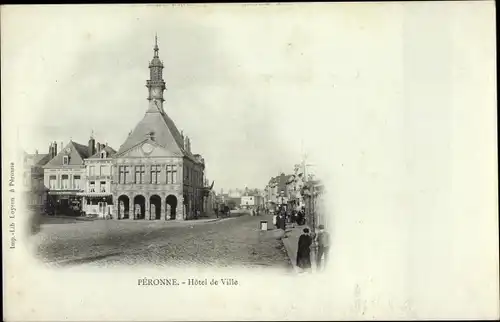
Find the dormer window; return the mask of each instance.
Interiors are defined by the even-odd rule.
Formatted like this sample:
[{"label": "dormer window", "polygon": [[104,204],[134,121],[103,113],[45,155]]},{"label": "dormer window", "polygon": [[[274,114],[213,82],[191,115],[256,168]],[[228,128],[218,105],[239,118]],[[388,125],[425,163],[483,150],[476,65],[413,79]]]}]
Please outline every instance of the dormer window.
[{"label": "dormer window", "polygon": [[106,151],[102,151],[101,153],[101,157],[102,159],[106,158]]},{"label": "dormer window", "polygon": [[63,165],[68,165],[69,163],[69,156],[63,156]]}]

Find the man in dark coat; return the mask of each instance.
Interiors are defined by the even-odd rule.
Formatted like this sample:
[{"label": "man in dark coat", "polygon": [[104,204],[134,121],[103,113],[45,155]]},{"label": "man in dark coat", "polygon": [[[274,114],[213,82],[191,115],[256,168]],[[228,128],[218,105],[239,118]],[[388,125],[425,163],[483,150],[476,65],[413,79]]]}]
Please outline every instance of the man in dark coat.
[{"label": "man in dark coat", "polygon": [[303,230],[303,234],[299,237],[298,243],[298,247],[296,263],[298,267],[302,268],[304,270],[309,270],[311,267],[310,251],[310,247],[312,243],[312,238],[309,233],[309,229],[308,228],[304,228]]},{"label": "man in dark coat", "polygon": [[286,220],[285,216],[283,212],[281,212],[278,217],[277,221],[278,223],[278,228],[284,230],[285,232],[286,228]]}]

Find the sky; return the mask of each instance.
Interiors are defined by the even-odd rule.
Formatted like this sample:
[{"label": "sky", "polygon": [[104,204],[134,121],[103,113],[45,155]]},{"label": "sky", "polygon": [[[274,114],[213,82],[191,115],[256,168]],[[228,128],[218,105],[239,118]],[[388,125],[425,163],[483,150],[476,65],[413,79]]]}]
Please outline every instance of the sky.
[{"label": "sky", "polygon": [[[207,165],[207,178],[216,181],[216,188],[249,187],[263,188],[270,178],[282,172],[289,173],[307,150],[307,139],[303,134],[313,125],[309,119],[316,109],[311,104],[329,108],[335,77],[345,78],[340,82],[350,82],[356,71],[341,66],[342,54],[336,48],[344,41],[339,31],[332,35],[339,43],[323,44],[323,38],[313,36],[324,24],[308,25],[291,21],[286,15],[274,16],[264,8],[252,7],[239,18],[231,12],[239,12],[235,6],[226,6],[227,10],[204,10],[203,6],[191,7],[143,7],[133,11],[128,7],[115,8],[111,11],[82,6],[77,10],[64,8],[64,14],[56,7],[38,9],[30,21],[30,25],[19,32],[13,41],[20,42],[12,59],[16,66],[13,86],[18,95],[19,105],[30,117],[23,120],[20,132],[21,145],[29,152],[46,152],[50,141],[67,144],[70,139],[86,145],[92,130],[97,140],[118,148],[143,115],[147,107],[145,81],[149,78],[148,62],[152,57],[155,32],[159,38],[160,56],[164,63],[164,79],[167,83],[165,109],[181,130],[191,138],[192,150],[203,155]],[[327,50],[335,56],[322,55],[321,50]],[[290,6],[292,16],[297,11]]]},{"label": "sky", "polygon": [[[128,6],[108,7],[80,6],[74,9],[55,6],[23,10],[23,14],[30,15],[30,25],[19,29],[11,43],[16,52],[10,60],[16,67],[11,85],[25,117],[20,126],[20,143],[28,152],[46,152],[50,141],[67,144],[70,139],[86,145],[92,130],[98,142],[106,142],[117,149],[144,114],[147,107],[145,82],[149,75],[148,64],[153,54],[154,35],[158,34],[160,54],[165,66],[163,76],[167,86],[164,109],[191,140],[193,152],[202,154],[206,162],[206,178],[215,181],[216,190],[240,187],[264,188],[270,178],[282,172],[290,173],[306,154],[310,173],[321,173],[321,167],[331,167],[331,161],[321,163],[318,155],[349,149],[376,141],[376,135],[370,135],[371,128],[378,132],[381,116],[398,106],[402,96],[402,56],[401,17],[395,14],[404,10],[400,4],[359,6],[338,6],[336,10],[324,10],[322,6],[306,8],[294,5],[275,6],[246,6],[222,5],[210,8],[204,5],[188,6]],[[333,162],[340,167],[342,162]]]},{"label": "sky", "polygon": [[[2,130],[19,127],[18,144],[28,151],[47,152],[49,141],[86,143],[92,130],[97,140],[118,148],[146,111],[148,66],[157,32],[166,85],[165,110],[192,141],[192,150],[206,158],[208,179],[215,181],[215,188],[263,188],[271,176],[291,171],[305,151],[318,176],[325,184],[325,205],[331,220],[332,241],[339,280],[330,292],[352,292],[351,285],[359,285],[368,304],[377,312],[423,312],[419,317],[492,317],[476,313],[498,310],[498,268],[498,228],[496,110],[495,18],[493,2],[410,2],[261,5],[206,5],[30,6],[2,8]],[[2,135],[2,151],[10,144],[16,131],[8,131],[9,136]],[[338,300],[350,299],[339,293]]]}]

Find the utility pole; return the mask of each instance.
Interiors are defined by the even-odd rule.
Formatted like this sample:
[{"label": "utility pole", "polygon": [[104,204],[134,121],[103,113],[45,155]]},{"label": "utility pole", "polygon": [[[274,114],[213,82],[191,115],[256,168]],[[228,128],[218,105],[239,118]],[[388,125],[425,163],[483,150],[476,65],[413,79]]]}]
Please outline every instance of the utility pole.
[{"label": "utility pole", "polygon": [[307,189],[308,200],[306,200],[309,206],[309,217],[311,229],[311,233],[313,240],[310,248],[311,250],[310,257],[311,255],[311,267],[313,272],[317,272],[317,267],[316,263],[317,259],[317,252],[318,246],[316,237],[316,227],[317,223],[316,216],[316,209],[315,205],[317,194],[316,188],[313,180],[309,180],[309,178],[307,175],[307,167],[315,165],[313,164],[308,164],[307,159],[308,155],[304,152],[303,145],[302,147],[302,164],[304,179],[304,184]]}]

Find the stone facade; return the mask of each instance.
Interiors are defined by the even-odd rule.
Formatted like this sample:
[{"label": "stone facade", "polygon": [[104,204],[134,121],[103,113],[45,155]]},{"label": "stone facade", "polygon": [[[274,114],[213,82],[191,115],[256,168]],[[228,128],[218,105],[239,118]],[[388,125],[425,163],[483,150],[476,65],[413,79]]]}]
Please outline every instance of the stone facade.
[{"label": "stone facade", "polygon": [[78,214],[81,209],[81,197],[79,193],[83,192],[84,186],[85,170],[84,159],[89,156],[87,146],[75,142],[71,141],[44,166],[44,185],[49,188],[48,195],[48,202],[50,210],[56,213],[71,214]]},{"label": "stone facade", "polygon": [[291,195],[291,188],[288,183],[289,183],[293,175],[286,175],[282,172],[279,176],[271,178],[268,184],[265,189],[265,203],[269,208],[273,208],[277,205],[283,204],[287,204],[290,199]]},{"label": "stone facade", "polygon": [[[130,158],[125,156],[116,158],[113,177],[113,198],[117,207],[115,210],[117,219],[144,219],[149,220],[160,219],[164,220],[179,219],[184,219],[184,214],[181,206],[183,202],[182,168],[182,158],[156,157],[158,158],[146,157]],[[140,205],[138,210],[136,205]]]},{"label": "stone facade", "polygon": [[175,124],[165,111],[163,93],[165,89],[165,83],[162,76],[163,64],[159,58],[157,42],[155,43],[154,56],[149,65],[150,73],[150,79],[145,83],[148,90],[148,107],[143,118],[128,136],[114,157],[114,161],[112,185],[114,209],[114,218],[134,220],[138,219],[153,220],[183,220],[193,218],[198,210],[203,211],[204,172],[205,166],[203,158],[197,154],[192,154],[190,139],[177,129]]},{"label": "stone facade", "polygon": [[88,215],[92,214],[104,218],[111,215],[114,207],[112,189],[112,181],[115,163],[112,157],[117,152],[107,145],[98,143],[96,144],[92,136],[89,142],[89,154],[93,153],[90,157],[84,160],[85,168],[85,174],[83,186],[85,192],[78,194],[82,196],[82,210]]},{"label": "stone facade", "polygon": [[[82,211],[88,214],[97,214],[102,217],[119,219],[172,220],[181,220],[190,219],[210,211],[213,204],[210,193],[213,186],[205,187],[205,162],[201,155],[192,153],[190,138],[178,130],[175,124],[165,111],[163,94],[166,89],[162,74],[163,65],[158,55],[157,41],[154,48],[154,56],[149,65],[150,79],[146,81],[148,105],[145,114],[117,151],[104,144],[96,143],[92,135],[87,146],[72,141],[58,153],[55,141],[50,148],[50,160],[42,169],[44,185],[48,192],[52,212],[77,215]],[[72,208],[79,211],[72,212]]]}]

